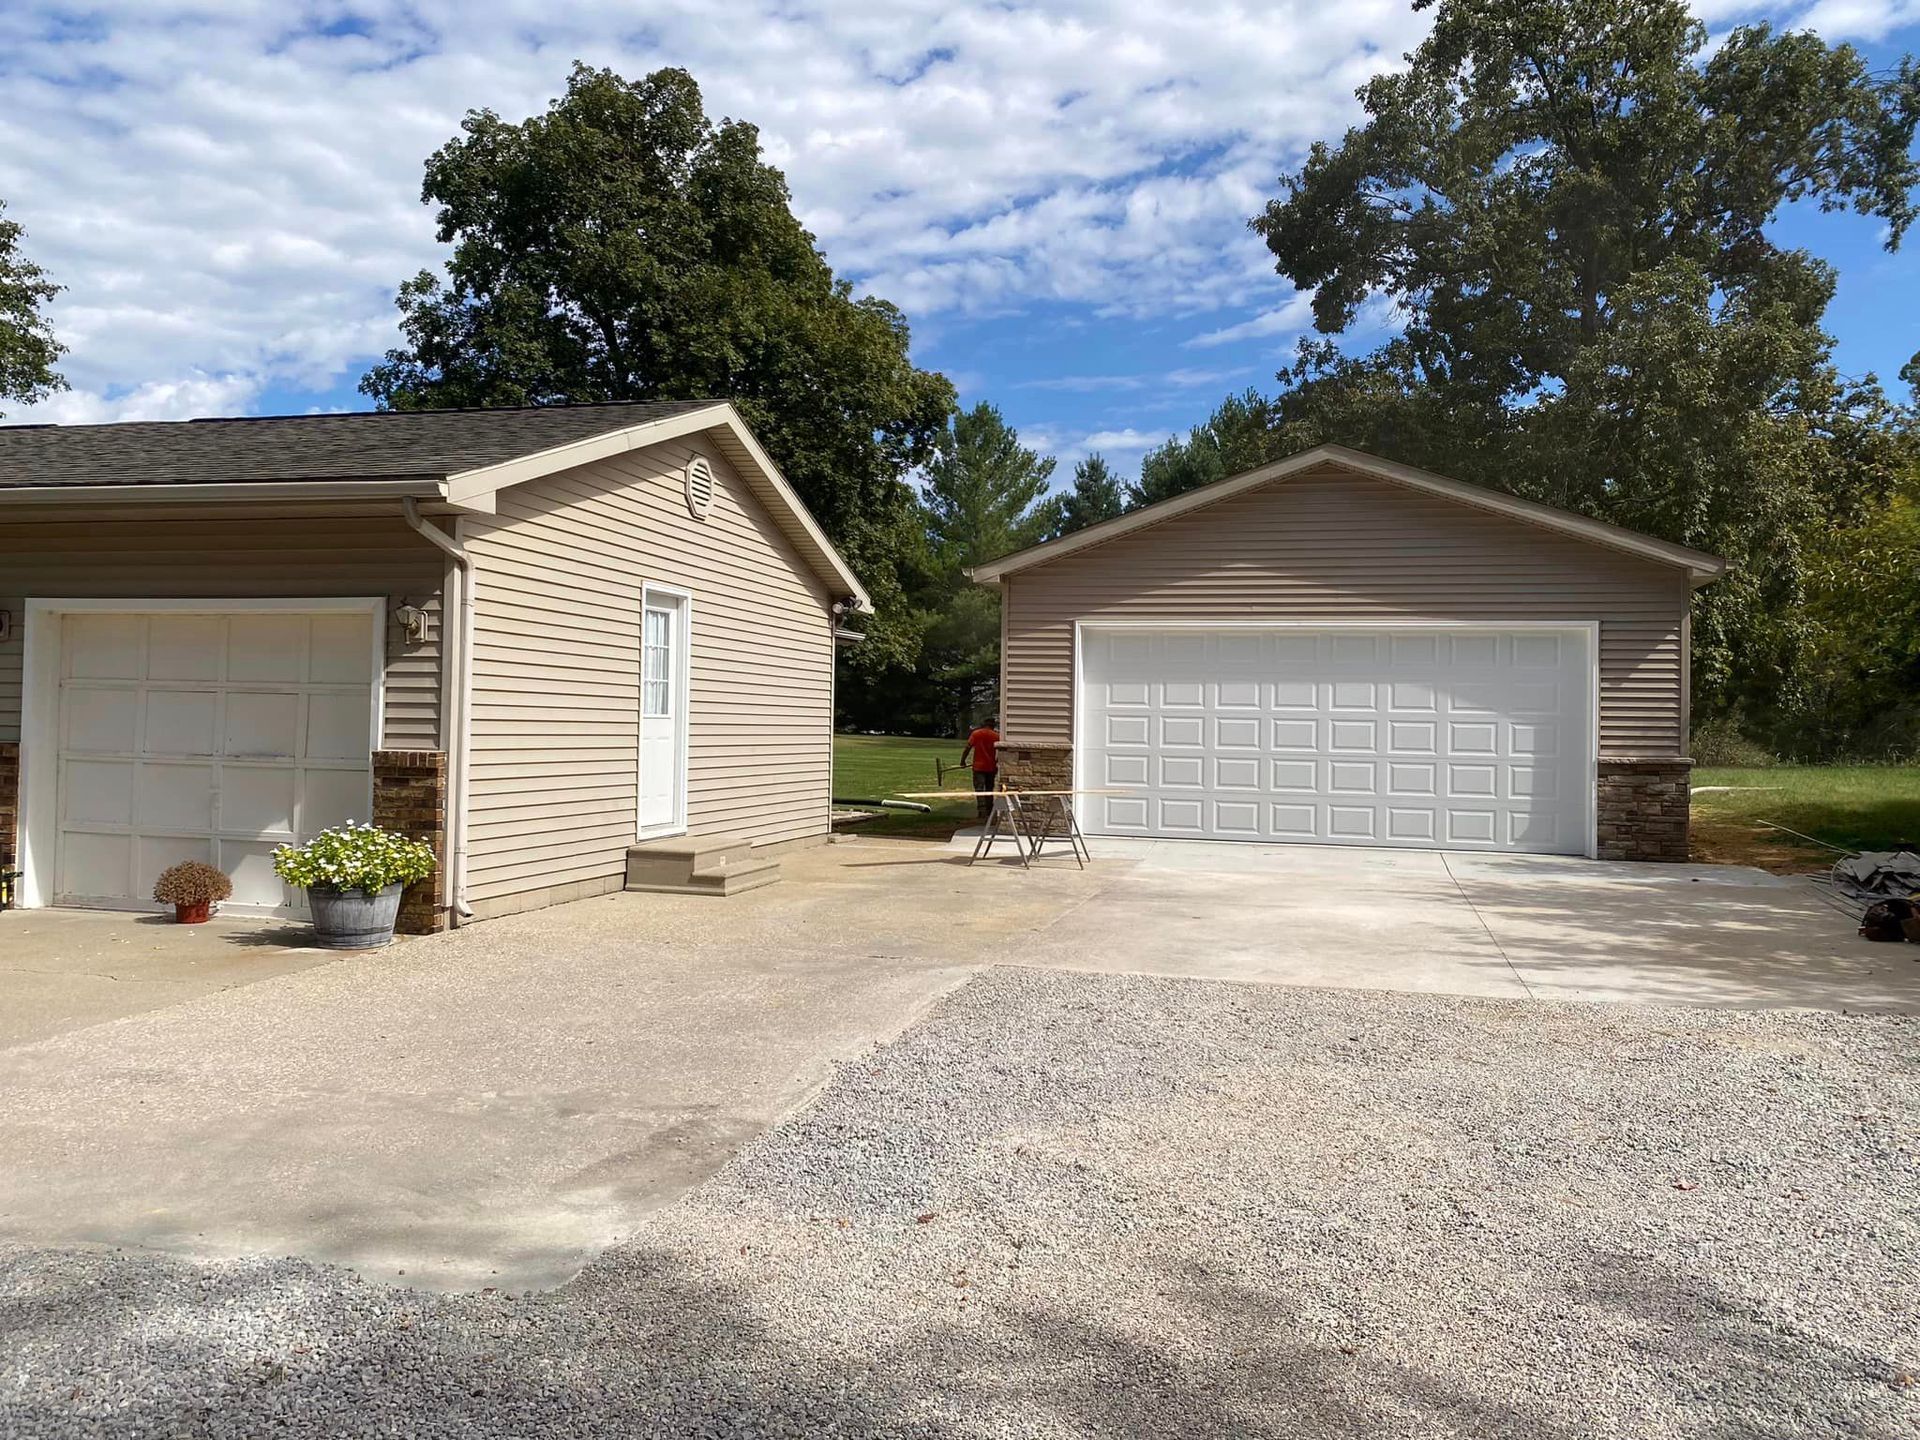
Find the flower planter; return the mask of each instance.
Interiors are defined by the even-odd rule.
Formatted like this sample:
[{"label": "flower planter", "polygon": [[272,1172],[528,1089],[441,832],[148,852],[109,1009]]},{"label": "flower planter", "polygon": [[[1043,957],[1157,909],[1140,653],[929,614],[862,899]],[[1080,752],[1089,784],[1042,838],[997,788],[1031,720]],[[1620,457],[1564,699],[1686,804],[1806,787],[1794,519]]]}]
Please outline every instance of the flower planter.
[{"label": "flower planter", "polygon": [[307,893],[318,945],[325,948],[358,949],[381,948],[391,943],[404,884],[394,883],[376,892],[354,889],[341,890],[326,886],[310,886]]},{"label": "flower planter", "polygon": [[230,898],[232,891],[231,881],[223,872],[201,860],[184,860],[168,866],[156,879],[152,893],[154,900],[174,907],[176,924],[204,924],[210,917],[213,905]]}]

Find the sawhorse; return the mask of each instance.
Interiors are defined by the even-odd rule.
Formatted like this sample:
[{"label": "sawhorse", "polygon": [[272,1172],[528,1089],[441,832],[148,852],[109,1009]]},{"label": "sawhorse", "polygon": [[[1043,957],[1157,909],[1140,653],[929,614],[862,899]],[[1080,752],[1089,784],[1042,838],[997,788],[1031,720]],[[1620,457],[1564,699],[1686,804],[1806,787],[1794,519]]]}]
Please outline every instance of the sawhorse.
[{"label": "sawhorse", "polygon": [[1079,826],[1070,794],[1036,797],[1035,802],[1022,808],[1017,814],[1026,821],[1029,865],[1032,859],[1041,858],[1045,843],[1049,840],[1068,843],[1079,867],[1084,870],[1091,855]]},{"label": "sawhorse", "polygon": [[1018,794],[1007,792],[995,792],[988,823],[983,829],[968,863],[972,865],[982,858],[991,856],[993,843],[1002,839],[1011,840],[1024,868],[1030,868],[1031,858],[1028,839],[1021,821],[1021,803]]}]

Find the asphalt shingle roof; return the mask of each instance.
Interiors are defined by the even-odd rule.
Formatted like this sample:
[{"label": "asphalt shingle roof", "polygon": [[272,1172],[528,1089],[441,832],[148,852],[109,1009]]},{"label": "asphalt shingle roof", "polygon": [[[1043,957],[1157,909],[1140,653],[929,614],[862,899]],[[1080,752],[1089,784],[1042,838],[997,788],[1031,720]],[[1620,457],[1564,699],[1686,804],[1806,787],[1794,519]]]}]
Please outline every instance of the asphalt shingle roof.
[{"label": "asphalt shingle roof", "polygon": [[517,408],[357,413],[92,425],[0,426],[0,487],[151,484],[155,485],[361,479],[436,478],[529,455],[578,440],[710,406],[712,401],[657,401]]}]

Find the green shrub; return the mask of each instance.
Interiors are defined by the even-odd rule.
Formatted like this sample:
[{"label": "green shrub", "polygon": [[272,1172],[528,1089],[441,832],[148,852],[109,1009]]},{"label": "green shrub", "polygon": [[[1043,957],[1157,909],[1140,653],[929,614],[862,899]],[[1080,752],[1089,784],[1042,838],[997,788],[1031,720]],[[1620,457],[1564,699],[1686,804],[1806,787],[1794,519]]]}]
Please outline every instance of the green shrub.
[{"label": "green shrub", "polygon": [[1691,754],[1698,766],[1720,768],[1748,768],[1769,766],[1777,763],[1777,757],[1767,749],[1744,734],[1737,719],[1731,716],[1717,716],[1696,726],[1691,735]]},{"label": "green shrub", "polygon": [[361,890],[371,894],[397,883],[410,883],[432,874],[437,866],[431,846],[402,835],[351,822],[322,832],[302,846],[282,846],[273,853],[274,872],[289,884],[302,888],[324,887],[339,890]]}]

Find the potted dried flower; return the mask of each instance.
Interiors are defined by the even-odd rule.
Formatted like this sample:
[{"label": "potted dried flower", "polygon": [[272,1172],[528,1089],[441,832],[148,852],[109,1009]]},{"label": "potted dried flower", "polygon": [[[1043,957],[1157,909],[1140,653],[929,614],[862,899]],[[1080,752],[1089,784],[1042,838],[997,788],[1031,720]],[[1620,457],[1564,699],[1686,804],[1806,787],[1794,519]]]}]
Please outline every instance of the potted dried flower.
[{"label": "potted dried flower", "polygon": [[373,949],[390,943],[402,893],[407,884],[431,876],[437,865],[430,845],[373,826],[350,823],[320,833],[301,846],[282,846],[273,853],[275,871],[284,882],[306,890],[318,944],[327,948]]},{"label": "potted dried flower", "polygon": [[215,867],[195,859],[174,864],[163,871],[157,880],[153,892],[154,901],[174,905],[177,923],[188,924],[202,923],[209,920],[213,904],[229,899],[233,887],[227,876]]}]

